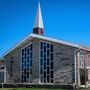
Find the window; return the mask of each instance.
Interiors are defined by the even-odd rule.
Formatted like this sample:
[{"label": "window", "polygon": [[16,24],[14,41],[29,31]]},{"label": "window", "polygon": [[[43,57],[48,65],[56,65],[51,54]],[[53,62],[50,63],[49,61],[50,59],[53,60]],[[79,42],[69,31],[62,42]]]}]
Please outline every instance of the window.
[{"label": "window", "polygon": [[44,62],[44,71],[46,68],[46,62]]},{"label": "window", "polygon": [[41,42],[41,47],[39,48],[43,49],[43,42]]},{"label": "window", "polygon": [[40,62],[40,66],[44,65],[43,64],[43,59],[41,57]]},{"label": "window", "polygon": [[53,59],[53,53],[51,53],[51,62]]},{"label": "window", "polygon": [[39,63],[40,67],[40,79],[41,83],[53,83],[53,45],[45,42],[40,42],[40,65]]},{"label": "window", "polygon": [[41,56],[39,57],[43,57],[43,52],[42,50],[40,54]]},{"label": "window", "polygon": [[22,67],[21,72],[21,82],[26,82],[31,83],[32,81],[31,82],[32,78],[31,79],[32,75],[32,44],[30,44],[21,50],[22,53],[21,60],[22,58],[21,69]]},{"label": "window", "polygon": [[47,53],[47,57],[51,56],[50,55],[50,52],[48,48]]},{"label": "window", "polygon": [[44,61],[46,61],[46,54],[44,54]]},{"label": "window", "polygon": [[51,47],[50,46],[50,44],[47,44],[47,48]]},{"label": "window", "polygon": [[90,54],[88,54],[88,66],[90,66]]},{"label": "window", "polygon": [[53,52],[53,45],[51,45],[51,52]]},{"label": "window", "polygon": [[44,53],[46,53],[46,46],[44,46]]},{"label": "window", "polygon": [[84,66],[84,53],[82,51],[80,54],[80,67],[83,68],[84,68],[85,64]]},{"label": "window", "polygon": [[51,71],[51,77],[53,80],[53,71]]},{"label": "window", "polygon": [[47,83],[49,83],[49,78],[50,78],[48,74],[47,76]]},{"label": "window", "polygon": [[29,51],[29,45],[27,48],[27,54],[28,56],[30,52]]},{"label": "window", "polygon": [[22,49],[22,57],[24,54],[24,49]]},{"label": "window", "polygon": [[44,71],[44,80],[46,77],[46,71]]},{"label": "window", "polygon": [[42,67],[40,68],[41,70],[40,69],[41,73],[39,74],[43,74],[43,70]]},{"label": "window", "polygon": [[51,69],[53,69],[53,62],[51,62]]},{"label": "window", "polygon": [[49,65],[49,58],[47,58],[47,65]]},{"label": "window", "polygon": [[47,73],[48,75],[50,71],[48,70],[50,70],[48,65],[47,69]]}]

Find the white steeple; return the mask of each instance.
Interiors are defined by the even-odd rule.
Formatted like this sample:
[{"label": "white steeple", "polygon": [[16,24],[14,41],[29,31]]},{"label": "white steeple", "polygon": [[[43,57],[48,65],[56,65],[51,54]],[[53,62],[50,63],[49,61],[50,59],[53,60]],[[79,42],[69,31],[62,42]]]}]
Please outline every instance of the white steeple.
[{"label": "white steeple", "polygon": [[41,10],[40,5],[40,0],[38,3],[38,8],[37,9],[35,21],[34,28],[43,28],[43,23]]}]

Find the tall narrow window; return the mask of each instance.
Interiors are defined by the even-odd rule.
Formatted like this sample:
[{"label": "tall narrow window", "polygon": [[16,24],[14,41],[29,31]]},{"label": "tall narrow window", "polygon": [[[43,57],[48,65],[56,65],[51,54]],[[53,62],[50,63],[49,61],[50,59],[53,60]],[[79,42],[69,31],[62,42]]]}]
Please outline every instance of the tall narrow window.
[{"label": "tall narrow window", "polygon": [[90,66],[90,54],[88,54],[88,64],[86,65]]},{"label": "tall narrow window", "polygon": [[85,64],[84,66],[85,63],[84,62],[84,54],[82,53],[80,53],[80,68],[84,68]]},{"label": "tall narrow window", "polygon": [[40,42],[40,61],[39,59],[40,63],[39,66],[40,64],[40,79],[41,83],[53,83],[53,45],[45,42]]},{"label": "tall narrow window", "polygon": [[22,60],[21,66],[22,70],[21,68],[21,82],[25,83],[23,82],[31,83],[32,81],[32,44],[29,44],[29,45],[22,49],[21,53],[22,52],[21,56],[22,54],[21,59],[22,59],[21,62]]}]

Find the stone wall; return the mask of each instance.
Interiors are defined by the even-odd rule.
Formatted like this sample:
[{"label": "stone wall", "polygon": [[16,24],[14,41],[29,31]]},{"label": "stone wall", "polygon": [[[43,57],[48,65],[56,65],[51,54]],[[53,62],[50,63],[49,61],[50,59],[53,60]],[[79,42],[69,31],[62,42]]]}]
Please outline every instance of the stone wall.
[{"label": "stone wall", "polygon": [[4,59],[0,59],[0,83],[4,83],[5,81],[4,82],[5,78],[4,80],[5,70],[5,66]]},{"label": "stone wall", "polygon": [[28,42],[27,42],[18,48],[13,51],[7,55],[5,56],[6,62],[5,60],[6,64],[6,81],[7,83],[11,83],[14,82],[12,83],[17,82],[15,83],[21,82],[21,73],[20,75],[21,71],[21,49],[32,42],[33,42],[33,55],[32,60],[33,58],[32,65],[32,83],[38,83],[39,81],[38,77],[39,79],[39,63],[38,65],[39,61],[39,52],[38,54],[39,50],[38,40],[37,39],[35,40],[31,40]]},{"label": "stone wall", "polygon": [[[44,42],[52,43],[54,46],[54,84],[70,84],[74,82],[74,50],[77,49],[70,46],[60,44],[47,41]],[[10,83],[11,82],[20,82],[20,77],[21,77],[20,73],[21,59],[21,48],[25,47],[28,44],[32,42],[33,42],[33,56],[32,61],[33,59],[32,64],[32,83],[34,83],[38,84],[39,82],[39,41],[41,40],[37,39],[33,39],[31,40],[28,42],[27,42],[15,50],[10,53],[6,56],[5,55],[6,61],[6,69],[7,73],[6,77],[7,79],[6,81]],[[12,71],[11,68],[11,59],[13,60],[12,65]]]},{"label": "stone wall", "polygon": [[5,63],[6,61],[6,82],[10,83],[15,82],[19,82],[20,80],[20,59],[21,61],[20,54],[21,56],[20,48],[19,48],[15,50],[9,54],[5,57],[6,59]]},{"label": "stone wall", "polygon": [[0,83],[3,83],[4,81],[4,71],[2,72],[0,72]]},{"label": "stone wall", "polygon": [[48,43],[50,43],[54,45],[54,84],[73,84],[75,81],[75,69],[74,66],[75,68],[74,63],[75,63],[74,60],[74,52],[77,48],[65,45],[52,42],[51,42],[44,40],[42,40]]},{"label": "stone wall", "polygon": [[65,45],[59,44],[54,44],[54,83],[57,84],[70,84],[74,83],[74,76],[75,78],[74,74],[75,76],[74,63],[74,51],[76,48]]},{"label": "stone wall", "polygon": [[39,42],[36,38],[33,42],[33,53],[32,66],[32,81],[33,79],[32,83],[38,84],[39,82]]}]

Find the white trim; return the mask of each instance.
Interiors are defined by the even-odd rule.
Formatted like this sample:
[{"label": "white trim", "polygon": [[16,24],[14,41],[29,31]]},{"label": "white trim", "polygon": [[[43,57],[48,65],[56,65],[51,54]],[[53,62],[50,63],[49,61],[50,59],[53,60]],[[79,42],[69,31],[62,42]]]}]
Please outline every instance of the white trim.
[{"label": "white trim", "polygon": [[87,86],[83,85],[80,85],[80,87],[85,88]]},{"label": "white trim", "polygon": [[86,69],[90,69],[90,66],[89,66],[87,67],[86,68]]},{"label": "white trim", "polygon": [[19,47],[23,44],[28,40],[32,39],[31,33],[30,35],[29,35],[22,40],[17,43],[6,52],[3,54],[3,57],[10,53],[12,51]]},{"label": "white trim", "polygon": [[60,40],[58,39],[47,37],[41,35],[35,34],[31,34],[32,37],[41,39],[50,41],[63,44],[75,47],[79,47],[79,45],[77,44],[72,43],[65,41]]},{"label": "white trim", "polygon": [[[9,53],[15,49],[19,47],[23,44],[28,40],[33,39],[31,38],[36,38],[45,40],[53,42],[62,44],[74,47],[79,48],[79,47],[82,48],[79,44],[72,43],[65,41],[53,38],[47,37],[44,36],[31,33],[30,35],[29,35],[25,38],[15,45],[13,47],[3,54],[3,58],[5,56]],[[90,51],[89,48],[88,50]]]},{"label": "white trim", "polygon": [[80,49],[76,49],[75,51],[74,49],[74,61],[75,67],[74,65],[75,71],[75,81],[74,85],[78,84],[77,83],[77,66],[76,61],[77,63],[77,59],[76,56],[77,58],[77,53],[79,50]]}]

